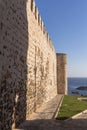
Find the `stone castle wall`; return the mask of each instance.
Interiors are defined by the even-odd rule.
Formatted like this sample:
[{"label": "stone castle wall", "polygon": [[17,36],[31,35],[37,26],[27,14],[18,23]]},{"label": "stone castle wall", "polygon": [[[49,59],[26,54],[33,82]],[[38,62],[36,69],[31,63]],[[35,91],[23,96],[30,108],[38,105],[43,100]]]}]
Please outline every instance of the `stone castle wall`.
[{"label": "stone castle wall", "polygon": [[28,86],[27,89],[27,97],[30,98],[28,105],[28,111],[27,115],[31,112],[35,110],[35,106],[36,108],[38,107],[45,101],[47,101],[54,97],[57,93],[56,82],[56,54],[53,46],[48,34],[46,30],[43,22],[39,14],[38,10],[35,5],[34,1],[32,0],[31,3],[28,0],[27,6],[28,12],[27,10],[28,26],[29,44],[27,54],[27,67],[29,71],[28,70],[27,81]]},{"label": "stone castle wall", "polygon": [[[29,115],[33,112],[45,102],[49,101],[49,100],[57,95],[57,64],[56,53],[51,40],[48,33],[47,32],[44,24],[40,16],[37,8],[35,4],[34,0],[0,0],[0,130],[11,130],[15,127],[20,126],[18,125],[24,121],[24,120],[29,119]],[[59,79],[58,82],[60,82]]]},{"label": "stone castle wall", "polygon": [[26,100],[27,84],[26,86],[27,78],[27,62],[26,64],[27,59],[28,41],[28,24],[26,6],[26,0],[0,0],[0,130],[11,130],[13,126],[13,123],[16,127],[17,126],[23,121],[26,119],[26,112],[27,104]]}]

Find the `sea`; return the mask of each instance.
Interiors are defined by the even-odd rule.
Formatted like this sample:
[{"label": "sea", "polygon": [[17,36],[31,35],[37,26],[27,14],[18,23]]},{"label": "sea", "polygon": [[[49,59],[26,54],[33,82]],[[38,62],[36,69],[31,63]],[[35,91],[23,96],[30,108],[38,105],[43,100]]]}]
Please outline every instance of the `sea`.
[{"label": "sea", "polygon": [[87,96],[87,90],[77,90],[76,88],[80,87],[81,86],[87,86],[87,78],[83,78],[79,77],[81,78],[74,77],[70,77],[69,79],[68,77],[68,95],[74,95]]}]

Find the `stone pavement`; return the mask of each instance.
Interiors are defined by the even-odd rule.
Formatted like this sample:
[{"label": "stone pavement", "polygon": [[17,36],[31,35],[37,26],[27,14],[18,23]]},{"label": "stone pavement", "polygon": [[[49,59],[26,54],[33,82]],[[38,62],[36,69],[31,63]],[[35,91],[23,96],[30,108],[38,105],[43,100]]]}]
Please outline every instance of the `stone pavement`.
[{"label": "stone pavement", "polygon": [[79,114],[68,120],[62,121],[57,120],[53,118],[56,113],[54,112],[57,111],[57,107],[58,107],[62,98],[62,95],[60,95],[56,97],[46,104],[41,107],[41,109],[40,109],[35,113],[31,116],[31,120],[28,121],[28,120],[24,122],[24,123],[20,125],[19,129],[15,129],[18,130],[87,130],[87,111],[83,112],[80,114]]},{"label": "stone pavement", "polygon": [[56,96],[51,100],[42,105],[41,108],[40,108],[28,118],[31,120],[40,119],[51,119],[55,117],[53,116],[55,116],[57,111],[58,111],[59,106],[63,98],[63,96],[64,95],[60,94]]}]

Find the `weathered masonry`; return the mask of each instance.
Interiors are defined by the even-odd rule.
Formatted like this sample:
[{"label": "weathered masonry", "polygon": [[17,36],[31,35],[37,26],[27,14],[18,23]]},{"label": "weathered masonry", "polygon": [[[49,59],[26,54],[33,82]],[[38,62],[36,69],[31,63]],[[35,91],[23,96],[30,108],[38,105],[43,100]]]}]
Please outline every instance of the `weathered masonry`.
[{"label": "weathered masonry", "polygon": [[40,16],[37,8],[34,1],[32,0],[0,0],[0,130],[11,130],[16,127],[25,120],[29,120],[29,115],[33,112],[45,102],[49,101],[51,98],[55,97],[58,93],[66,94],[67,90],[66,81],[66,56],[62,54],[56,54],[54,47],[48,33],[47,32],[43,22]]},{"label": "weathered masonry", "polygon": [[66,72],[67,68],[67,63],[66,62],[67,58],[66,54],[58,53],[56,54],[57,58],[57,93],[62,94],[67,94],[67,79],[66,81],[67,74],[67,70]]}]

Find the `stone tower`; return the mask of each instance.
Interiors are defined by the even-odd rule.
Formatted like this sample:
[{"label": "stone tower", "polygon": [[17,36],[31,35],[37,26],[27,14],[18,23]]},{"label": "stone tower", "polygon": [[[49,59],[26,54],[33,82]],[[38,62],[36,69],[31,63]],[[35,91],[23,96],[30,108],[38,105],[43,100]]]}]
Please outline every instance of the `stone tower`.
[{"label": "stone tower", "polygon": [[67,71],[66,66],[66,62],[67,58],[66,54],[60,53],[58,53],[56,54],[57,58],[57,93],[60,94],[67,94],[67,74],[66,69]]}]

